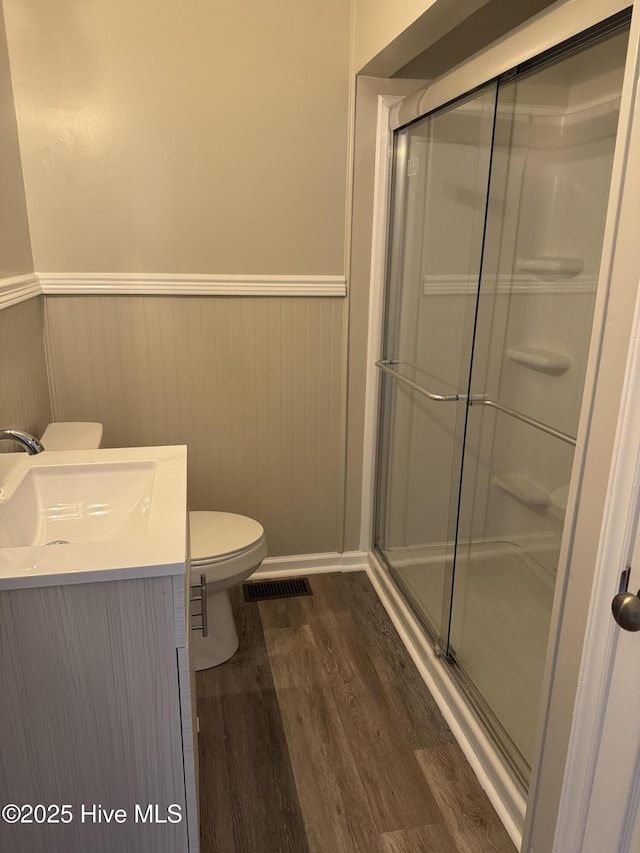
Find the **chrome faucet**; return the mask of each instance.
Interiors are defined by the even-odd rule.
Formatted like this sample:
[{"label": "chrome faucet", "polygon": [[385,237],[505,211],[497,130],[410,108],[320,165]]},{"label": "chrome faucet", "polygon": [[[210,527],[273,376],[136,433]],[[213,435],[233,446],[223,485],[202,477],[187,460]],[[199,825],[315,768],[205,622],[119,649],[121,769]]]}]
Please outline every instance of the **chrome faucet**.
[{"label": "chrome faucet", "polygon": [[35,455],[45,450],[41,442],[34,436],[24,431],[11,429],[0,430],[0,440],[9,440],[18,443],[25,449],[28,455]]}]

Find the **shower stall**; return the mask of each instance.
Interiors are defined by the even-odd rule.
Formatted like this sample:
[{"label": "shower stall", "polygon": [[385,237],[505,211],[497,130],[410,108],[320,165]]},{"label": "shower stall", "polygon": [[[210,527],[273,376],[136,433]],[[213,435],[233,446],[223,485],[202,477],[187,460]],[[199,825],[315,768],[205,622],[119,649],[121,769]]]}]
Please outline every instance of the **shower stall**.
[{"label": "shower stall", "polygon": [[625,63],[630,16],[624,12],[411,121],[395,130],[382,355],[377,364],[381,375],[374,540],[376,552],[523,791],[528,785],[535,749],[550,622],[589,351]]}]

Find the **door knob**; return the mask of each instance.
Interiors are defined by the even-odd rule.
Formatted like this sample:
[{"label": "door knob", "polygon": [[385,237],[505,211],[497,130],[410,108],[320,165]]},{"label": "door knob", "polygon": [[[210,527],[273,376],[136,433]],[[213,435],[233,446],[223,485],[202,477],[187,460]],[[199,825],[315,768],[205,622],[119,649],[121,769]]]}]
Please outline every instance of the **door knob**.
[{"label": "door knob", "polygon": [[640,591],[637,596],[630,592],[621,592],[614,597],[612,603],[612,610],[613,616],[617,624],[625,630],[635,632],[640,630]]}]

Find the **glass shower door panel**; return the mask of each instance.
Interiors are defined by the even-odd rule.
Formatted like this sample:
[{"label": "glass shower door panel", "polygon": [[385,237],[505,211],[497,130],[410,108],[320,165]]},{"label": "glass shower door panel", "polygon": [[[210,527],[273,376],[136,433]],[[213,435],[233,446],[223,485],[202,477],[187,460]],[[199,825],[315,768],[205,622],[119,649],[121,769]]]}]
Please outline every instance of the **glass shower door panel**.
[{"label": "glass shower door panel", "polygon": [[493,163],[482,278],[479,301],[460,507],[459,537],[449,651],[522,776],[527,778],[534,750],[542,680],[563,525],[588,354],[611,173],[627,39],[625,29],[517,77],[499,88]]},{"label": "glass shower door panel", "polygon": [[[446,638],[448,630],[465,403],[454,398],[467,393],[486,203],[496,87],[493,83],[472,96],[397,133],[393,198],[394,206],[387,297],[384,363],[393,373],[383,373],[383,411],[378,472],[379,500],[376,526],[376,545],[405,593],[435,638]],[[448,401],[431,399],[419,389],[450,397]]]}]

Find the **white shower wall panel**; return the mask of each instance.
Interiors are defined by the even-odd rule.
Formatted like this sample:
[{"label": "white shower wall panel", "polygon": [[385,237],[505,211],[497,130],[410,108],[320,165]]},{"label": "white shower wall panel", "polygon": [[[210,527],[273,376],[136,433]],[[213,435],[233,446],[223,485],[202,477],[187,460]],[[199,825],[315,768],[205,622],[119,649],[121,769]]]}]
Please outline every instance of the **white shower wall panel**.
[{"label": "white shower wall panel", "polygon": [[[567,127],[564,115],[555,118],[555,132],[548,116],[543,119],[549,132],[545,138],[537,134],[536,123],[543,120],[532,116],[530,140],[535,144],[526,152],[519,191],[521,200],[516,234],[511,292],[504,318],[504,346],[501,365],[492,365],[499,382],[491,392],[502,403],[570,435],[576,436],[589,347],[607,195],[612,162],[617,102],[605,99],[605,103],[578,110]],[[486,503],[486,537],[513,541],[529,551],[551,574],[556,571],[562,531],[563,505],[571,475],[573,452],[572,446],[498,414],[491,463],[493,474],[521,477],[548,495],[548,505],[534,505],[497,487],[492,477]],[[539,350],[567,358],[567,369],[542,371],[511,358],[510,351]],[[581,271],[559,275],[532,272],[537,261],[551,258],[574,260]]]},{"label": "white shower wall panel", "polygon": [[[517,544],[535,558],[550,574],[556,575],[564,517],[564,511],[558,504],[566,494],[573,461],[573,447],[539,431],[533,432],[532,427],[498,414],[491,484],[484,511],[486,520],[485,535],[488,539],[497,539]],[[500,475],[517,474],[530,488],[537,487],[542,495],[546,495],[548,504],[535,504],[527,500],[526,493],[521,497],[510,494],[498,486]]]},{"label": "white shower wall panel", "polygon": [[597,270],[603,234],[605,213],[601,199],[607,196],[612,165],[618,105],[617,101],[583,109],[574,114],[553,116],[532,116],[521,193],[523,203],[519,211],[518,258],[573,258],[582,260],[584,272],[593,275]]}]

